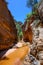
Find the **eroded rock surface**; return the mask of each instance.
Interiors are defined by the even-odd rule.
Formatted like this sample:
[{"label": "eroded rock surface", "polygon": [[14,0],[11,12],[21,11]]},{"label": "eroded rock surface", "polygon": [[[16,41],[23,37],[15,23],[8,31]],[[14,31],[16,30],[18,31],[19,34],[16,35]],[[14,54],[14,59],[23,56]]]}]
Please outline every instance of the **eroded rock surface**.
[{"label": "eroded rock surface", "polygon": [[[0,50],[8,48],[13,45],[13,43],[17,41],[17,32],[16,28],[13,17],[12,16],[10,12],[7,7],[5,0],[0,0]],[[4,6],[4,7],[3,8],[3,6]]]}]

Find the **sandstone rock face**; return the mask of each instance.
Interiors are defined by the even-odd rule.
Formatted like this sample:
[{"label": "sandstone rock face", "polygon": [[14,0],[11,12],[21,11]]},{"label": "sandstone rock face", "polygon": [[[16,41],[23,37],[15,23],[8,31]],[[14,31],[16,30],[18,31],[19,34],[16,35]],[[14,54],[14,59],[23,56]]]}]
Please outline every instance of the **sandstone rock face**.
[{"label": "sandstone rock face", "polygon": [[38,7],[38,10],[42,18],[43,16],[43,0],[41,0]]},{"label": "sandstone rock face", "polygon": [[[32,18],[30,17],[30,19],[28,19],[30,22],[26,29],[28,28],[29,25],[30,25],[30,27],[32,27],[33,37],[32,37],[32,43],[34,43],[31,45],[31,47],[30,47],[30,55],[27,55],[28,57],[25,58],[25,62],[24,62],[24,65],[43,65],[43,0],[41,0],[41,2],[38,9],[38,14],[37,15],[35,15]],[[26,23],[25,23],[25,27],[24,28],[26,27]],[[26,32],[24,37],[26,36]],[[27,37],[28,37],[28,34]],[[31,57],[29,58],[29,57]],[[31,19],[31,20],[30,19]],[[30,60],[30,61],[29,60]]]},{"label": "sandstone rock face", "polygon": [[33,55],[29,54],[27,55],[26,56],[24,60],[23,65],[40,65],[40,63]]},{"label": "sandstone rock face", "polygon": [[[27,61],[26,62],[24,62],[24,65],[26,64],[26,65],[29,65],[29,63],[30,63],[30,65],[43,65],[43,23],[42,23],[42,20],[40,20],[40,18],[37,18],[37,16],[35,16],[36,17],[28,21],[30,21],[30,23],[29,22],[27,23],[26,21],[24,27],[23,27],[24,34],[26,34],[24,35],[24,38],[26,40],[28,39],[28,42],[31,42],[29,41],[30,39],[28,38],[28,35],[30,35],[30,37],[33,37],[31,38],[32,39],[32,42],[31,43],[32,43],[31,47],[30,47],[30,55],[32,55],[32,57],[30,59],[31,63],[30,62],[27,62],[29,58],[29,55],[27,55],[28,56],[28,58],[27,57],[25,59],[27,58]],[[31,36],[31,34],[29,34],[30,31],[32,31],[32,36]],[[26,24],[28,24],[29,23],[29,25],[26,26]],[[31,30],[28,27],[30,26]],[[28,33],[27,31],[29,31]],[[26,38],[25,36],[27,36]],[[32,58],[32,60],[31,59]],[[29,30],[30,30],[30,31]],[[27,34],[28,34],[28,35]],[[33,59],[34,58],[34,59]],[[26,62],[27,62],[27,63]]]},{"label": "sandstone rock face", "polygon": [[30,25],[28,25],[30,24],[25,22],[23,28],[23,39],[25,42],[29,42],[32,43],[32,33],[33,35],[32,30]]},{"label": "sandstone rock face", "polygon": [[[34,14],[29,18],[27,18],[22,28],[23,29],[23,39],[26,40],[27,42],[30,42],[32,44],[32,38],[33,38],[32,25],[34,29],[34,26],[36,26],[37,25],[37,23],[39,23],[40,20],[37,19],[37,20],[36,19],[38,17],[38,14],[35,15]],[[37,21],[38,21],[38,22]],[[37,23],[36,22],[37,22]]]},{"label": "sandstone rock face", "polygon": [[7,7],[5,0],[0,0],[0,50],[2,50],[8,48],[13,45],[13,43],[17,41],[17,32],[15,24],[12,16],[10,12]]},{"label": "sandstone rock face", "polygon": [[26,42],[28,42],[32,43],[32,31],[31,30],[29,31],[28,29],[26,32],[25,30],[23,34],[24,34],[23,40]]},{"label": "sandstone rock face", "polygon": [[39,28],[34,28],[34,32],[32,33],[34,33],[33,38],[33,45],[32,43],[30,54],[31,54],[35,57],[41,62],[39,63],[43,65],[43,28],[41,27],[37,27]]},{"label": "sandstone rock face", "polygon": [[33,27],[33,34],[34,32],[33,38],[33,42],[32,40],[33,44],[31,45],[30,46],[30,54],[27,55],[24,60],[23,64],[26,65],[43,65],[43,34],[42,36],[43,32],[42,33],[43,29],[43,28],[39,27],[37,28]]}]

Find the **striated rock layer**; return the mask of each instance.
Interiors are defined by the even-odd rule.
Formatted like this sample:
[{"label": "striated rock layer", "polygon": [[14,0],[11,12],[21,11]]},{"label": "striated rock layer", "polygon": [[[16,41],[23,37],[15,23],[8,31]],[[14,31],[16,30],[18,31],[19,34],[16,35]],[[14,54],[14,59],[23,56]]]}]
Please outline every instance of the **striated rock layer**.
[{"label": "striated rock layer", "polygon": [[8,48],[13,45],[13,43],[17,41],[17,32],[15,24],[12,16],[10,12],[7,7],[5,0],[0,0],[0,50]]}]

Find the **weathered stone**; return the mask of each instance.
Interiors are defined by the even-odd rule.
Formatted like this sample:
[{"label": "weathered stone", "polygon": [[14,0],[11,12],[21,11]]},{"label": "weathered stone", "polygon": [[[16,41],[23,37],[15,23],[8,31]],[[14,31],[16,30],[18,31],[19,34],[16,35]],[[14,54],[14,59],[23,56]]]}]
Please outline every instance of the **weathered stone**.
[{"label": "weathered stone", "polygon": [[38,6],[38,10],[41,18],[43,17],[43,0],[40,0],[40,2]]},{"label": "weathered stone", "polygon": [[10,12],[7,7],[5,0],[0,0],[0,50],[8,48],[14,44],[16,43],[13,43],[17,41],[17,32],[16,28],[13,17],[12,16]]},{"label": "weathered stone", "polygon": [[43,65],[43,60],[40,60],[40,65]]},{"label": "weathered stone", "polygon": [[23,34],[23,39],[25,42],[29,42],[32,43],[32,33],[33,35],[32,31],[31,26],[30,26],[27,24],[26,26],[24,22]]},{"label": "weathered stone", "polygon": [[[31,45],[30,54],[31,54],[37,59],[35,60],[39,60],[40,64],[41,65],[43,65],[43,27],[39,24],[38,27],[34,25],[36,25],[37,24],[33,25],[32,29],[33,31],[33,42],[32,40],[33,44]],[[33,60],[32,64],[35,65],[33,64],[34,62]],[[40,23],[42,24],[43,23],[39,22]],[[40,62],[40,60],[41,60],[41,61]],[[36,65],[37,65],[37,64],[36,63]]]},{"label": "weathered stone", "polygon": [[40,53],[39,51],[37,55],[40,60],[43,60],[43,51],[40,51]]}]

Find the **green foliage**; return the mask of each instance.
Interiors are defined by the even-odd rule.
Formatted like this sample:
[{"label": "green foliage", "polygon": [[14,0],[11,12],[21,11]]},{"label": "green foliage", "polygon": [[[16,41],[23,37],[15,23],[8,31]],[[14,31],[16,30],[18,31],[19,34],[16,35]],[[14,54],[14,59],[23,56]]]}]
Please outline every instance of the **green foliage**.
[{"label": "green foliage", "polygon": [[26,18],[30,18],[33,14],[34,15],[38,13],[35,11],[32,12],[26,15]]},{"label": "green foliage", "polygon": [[36,8],[37,8],[38,4],[37,2],[34,6]]},{"label": "green foliage", "polygon": [[35,11],[32,12],[26,15],[26,19],[27,23],[27,26],[29,21],[30,23],[30,19],[32,15],[37,15],[37,12]]},{"label": "green foliage", "polygon": [[27,7],[33,6],[39,2],[36,0],[27,0]]},{"label": "green foliage", "polygon": [[32,14],[33,13],[30,13],[25,16],[28,18],[30,18]]},{"label": "green foliage", "polygon": [[23,36],[22,30],[19,24],[17,22],[16,27],[17,29],[18,39],[21,39],[19,38]]},{"label": "green foliage", "polygon": [[35,11],[32,12],[33,16],[34,15],[38,13]]},{"label": "green foliage", "polygon": [[32,12],[37,6],[38,1],[36,0],[27,0],[27,5],[28,9],[30,7],[32,7]]},{"label": "green foliage", "polygon": [[35,11],[32,12],[26,15],[27,18],[30,18],[33,14],[37,14],[37,12]]}]

